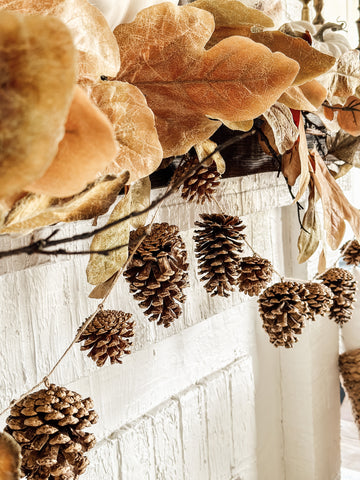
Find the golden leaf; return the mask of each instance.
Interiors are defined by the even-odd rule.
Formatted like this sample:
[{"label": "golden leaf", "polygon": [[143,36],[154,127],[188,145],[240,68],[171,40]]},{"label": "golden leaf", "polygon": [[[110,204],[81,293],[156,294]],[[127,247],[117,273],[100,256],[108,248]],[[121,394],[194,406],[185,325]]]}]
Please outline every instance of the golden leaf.
[{"label": "golden leaf", "polygon": [[58,199],[42,195],[30,194],[23,198],[17,202],[8,216],[3,227],[1,228],[0,233],[27,233],[39,228],[61,222],[70,222],[79,220],[90,219],[103,214],[107,211],[116,198],[122,188],[128,180],[129,176],[128,172],[124,172],[120,177],[114,179],[113,177],[105,177],[101,178],[82,192],[72,197],[63,199]]},{"label": "golden leaf", "polygon": [[287,106],[277,102],[262,114],[263,116],[273,131],[273,136],[276,147],[276,151],[283,154],[292,148],[299,135],[298,129],[294,123],[291,112]]},{"label": "golden leaf", "polygon": [[139,12],[134,23],[119,25],[114,32],[119,45],[122,59],[122,67],[117,79],[135,84],[142,91],[155,115],[157,131],[166,157],[186,153],[193,145],[207,139],[221,125],[208,118],[230,121],[240,121],[253,119],[270,107],[287,87],[291,85],[298,71],[298,63],[279,53],[272,54],[267,48],[244,37],[233,37],[225,39],[206,52],[204,48],[214,29],[214,21],[212,15],[203,10],[188,6],[184,8],[167,3],[162,3]]},{"label": "golden leaf", "polygon": [[318,274],[320,274],[324,273],[327,267],[327,262],[325,252],[323,248],[319,256],[318,263]]},{"label": "golden leaf", "polygon": [[[105,18],[99,10],[86,0],[1,0],[0,7],[9,10],[14,10],[25,13],[54,16],[60,19],[70,30],[72,34],[75,46],[79,52],[79,79],[87,78],[93,80],[99,79],[101,75],[115,77],[120,67],[120,59],[118,46],[113,34]],[[54,32],[55,39],[58,34]]]},{"label": "golden leaf", "polygon": [[109,278],[109,279],[93,288],[89,295],[89,298],[103,299],[106,295],[107,296],[112,289],[118,278],[118,272],[115,272],[114,275]]},{"label": "golden leaf", "polygon": [[246,132],[251,130],[253,126],[254,122],[253,120],[248,120],[244,121],[234,122],[223,120],[223,124],[228,128],[232,130],[238,130]]},{"label": "golden leaf", "polygon": [[163,153],[155,126],[154,114],[147,105],[145,97],[138,88],[125,82],[105,81],[94,85],[91,89],[91,97],[102,111],[106,114],[113,125],[119,146],[119,152],[116,160],[103,173],[117,174],[126,170],[130,173],[129,184],[141,178],[146,177],[156,170],[162,161]]},{"label": "golden leaf", "polygon": [[301,114],[298,127],[299,131],[299,139],[291,150],[289,159],[285,154],[282,158],[283,172],[285,177],[288,178],[289,186],[294,184],[289,182],[289,181],[297,178],[300,169],[300,175],[298,191],[293,202],[298,202],[307,189],[310,179],[309,167],[308,162],[309,155],[303,119]]},{"label": "golden leaf", "polygon": [[279,98],[277,101],[294,110],[302,110],[310,112],[316,111],[316,108],[310,102],[306,97],[300,88],[296,86],[290,86]]},{"label": "golden leaf", "polygon": [[0,133],[0,198],[19,193],[23,187],[42,175],[56,155],[58,145],[64,134],[64,126],[72,98],[76,77],[76,54],[69,30],[57,18],[44,18],[40,16],[24,16],[17,13],[0,10]]},{"label": "golden leaf", "polygon": [[[137,228],[143,225],[146,221],[146,214],[127,220],[96,234],[92,240],[90,249],[91,251],[102,250],[107,250],[119,246],[124,245],[124,247],[110,252],[106,255],[95,254],[91,254],[86,271],[87,275],[87,279],[90,284],[97,285],[104,282],[114,275],[126,262],[128,255],[128,246],[130,231],[130,226]],[[130,187],[129,191],[117,204],[113,210],[108,220],[107,225],[120,219],[128,215],[133,212],[138,211],[149,205],[150,201],[149,197],[150,193],[150,181],[148,178],[141,180]]]},{"label": "golden leaf", "polygon": [[[201,162],[216,149],[217,145],[216,143],[210,140],[206,140],[201,143],[194,146],[199,162]],[[223,158],[220,153],[221,152],[217,152],[211,156],[208,160],[203,163],[206,165],[211,165],[213,161],[216,163],[217,171],[221,174],[225,173],[226,166],[225,162]]]},{"label": "golden leaf", "polygon": [[25,190],[35,193],[47,194],[56,197],[67,197],[78,193],[85,189],[86,185],[95,180],[108,164],[116,158],[118,150],[114,135],[113,127],[107,117],[98,109],[81,88],[77,85],[65,127],[65,135],[59,144],[57,154],[44,175],[30,185],[26,186]]},{"label": "golden leaf", "polygon": [[360,239],[360,211],[351,205],[347,199],[339,186],[328,170],[322,158],[315,149],[310,152],[311,158],[311,177],[313,178],[316,189],[321,199],[323,207],[324,223],[324,227],[327,234],[327,242],[333,250],[339,247],[345,232],[345,220],[348,221],[356,237]]},{"label": "golden leaf", "polygon": [[281,52],[288,57],[297,61],[300,66],[300,69],[296,78],[293,83],[294,86],[302,84],[311,80],[328,71],[335,63],[336,59],[329,55],[322,53],[309,45],[305,40],[287,35],[279,31],[266,31],[262,32],[251,32],[249,38],[266,46],[273,52]]},{"label": "golden leaf", "polygon": [[329,93],[330,97],[335,96],[344,101],[350,96],[355,94],[358,87],[360,87],[360,59],[358,50],[349,50],[341,55],[337,60],[334,68],[330,73],[330,80]]},{"label": "golden leaf", "polygon": [[315,188],[313,181],[310,181],[309,188],[308,206],[302,221],[302,227],[298,240],[298,248],[299,254],[297,259],[298,263],[304,263],[312,256],[317,249],[321,238],[321,225],[316,211]]},{"label": "golden leaf", "polygon": [[4,432],[0,432],[0,480],[19,480],[21,477],[20,467],[21,465],[21,449],[18,443],[8,434]]},{"label": "golden leaf", "polygon": [[299,86],[299,88],[307,99],[316,109],[320,108],[320,107],[325,100],[327,96],[327,89],[322,85],[315,79],[313,79]]}]

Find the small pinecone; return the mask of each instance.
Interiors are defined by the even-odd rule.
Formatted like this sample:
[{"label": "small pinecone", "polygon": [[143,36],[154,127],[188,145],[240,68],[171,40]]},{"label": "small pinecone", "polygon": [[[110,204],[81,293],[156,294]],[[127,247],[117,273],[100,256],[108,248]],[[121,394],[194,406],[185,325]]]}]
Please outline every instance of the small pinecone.
[{"label": "small pinecone", "polygon": [[257,296],[265,288],[272,278],[273,271],[273,267],[270,261],[262,258],[257,255],[254,255],[250,257],[243,257],[239,265],[240,269],[240,274],[238,282],[239,290],[250,296]]},{"label": "small pinecone", "polygon": [[90,450],[95,444],[95,435],[83,431],[83,429],[97,422],[97,415],[93,409],[93,403],[90,398],[82,399],[81,395],[58,386],[52,384],[47,388],[28,395],[23,399],[17,402],[11,409],[5,430],[17,441],[21,448],[22,457],[21,474],[31,480],[74,480],[84,472],[89,462],[84,453]]},{"label": "small pinecone", "polygon": [[206,281],[204,287],[211,296],[217,295],[228,297],[229,293],[238,282],[240,253],[242,252],[243,242],[245,235],[241,233],[245,228],[238,216],[230,216],[222,214],[201,214],[202,222],[198,221],[194,224],[200,228],[195,233],[194,239],[196,243],[196,248],[195,250],[199,265],[199,273],[201,276],[201,281]]},{"label": "small pinecone", "polygon": [[330,288],[324,284],[312,282],[305,283],[305,286],[309,293],[306,298],[310,311],[310,318],[314,321],[316,315],[322,316],[329,312],[333,302],[333,294]]},{"label": "small pinecone", "polygon": [[[210,165],[206,165],[204,164],[183,182],[182,187],[182,192],[181,194],[182,198],[188,201],[195,201],[198,203],[203,204],[207,199],[210,200],[215,190],[220,183],[221,176],[217,169],[216,161],[212,161]],[[186,176],[191,169],[195,168],[195,166],[199,164],[199,160],[196,154],[186,154],[183,161],[174,173],[173,181],[175,182]]]},{"label": "small pinecone", "polygon": [[295,337],[301,333],[304,323],[309,314],[309,308],[306,301],[306,297],[308,293],[304,284],[291,281],[284,281],[286,282],[277,283],[267,288],[260,296],[258,301],[259,305],[259,312],[263,322],[263,327],[270,337],[270,342],[276,346],[284,346],[289,349],[299,340]]},{"label": "small pinecone", "polygon": [[351,319],[353,304],[355,300],[355,296],[357,285],[357,283],[350,271],[340,268],[331,268],[323,274],[320,278],[324,284],[330,288],[333,294],[333,303],[330,309],[329,317],[339,324],[342,325]]},{"label": "small pinecone", "polygon": [[339,357],[339,367],[343,380],[345,389],[351,401],[354,419],[360,433],[360,348],[343,353]]},{"label": "small pinecone", "polygon": [[[141,308],[145,308],[145,315],[149,316],[149,321],[157,321],[158,325],[162,324],[166,327],[170,326],[173,321],[181,315],[181,305],[186,300],[183,290],[188,284],[188,264],[186,263],[187,255],[184,244],[179,234],[178,227],[164,223],[159,224],[153,224],[150,234],[146,237],[135,253],[127,269],[124,273],[124,276],[130,284],[130,289]],[[136,235],[135,231],[130,233]]]},{"label": "small pinecone", "polygon": [[347,242],[342,246],[340,250],[343,255],[343,259],[346,264],[350,265],[359,266],[360,262],[360,244],[357,240],[353,240]]},{"label": "small pinecone", "polygon": [[132,315],[124,312],[113,310],[100,310],[82,333],[77,342],[85,341],[81,348],[82,351],[90,349],[88,356],[100,367],[104,365],[109,356],[111,364],[118,363],[122,364],[121,356],[125,354],[131,354],[129,348],[132,343],[129,338],[134,336],[133,327],[133,322],[128,321]]}]

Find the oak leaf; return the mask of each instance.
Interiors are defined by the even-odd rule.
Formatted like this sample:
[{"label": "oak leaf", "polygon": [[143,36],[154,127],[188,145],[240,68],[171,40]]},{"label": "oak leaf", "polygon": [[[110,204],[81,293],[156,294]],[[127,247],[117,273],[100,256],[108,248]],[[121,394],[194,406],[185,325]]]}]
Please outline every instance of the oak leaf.
[{"label": "oak leaf", "polygon": [[29,194],[18,201],[8,215],[0,233],[19,233],[24,234],[40,228],[60,222],[70,222],[94,218],[105,213],[110,207],[129,178],[128,172],[125,172],[117,178],[107,176],[99,179],[82,192],[72,197],[62,199],[60,198],[53,198],[45,195]]},{"label": "oak leaf", "polygon": [[[74,43],[79,53],[79,79],[86,78],[96,80],[102,75],[114,77],[120,69],[120,59],[118,46],[113,34],[105,18],[102,14],[99,9],[92,5],[86,0],[0,0],[0,8],[8,10],[14,10],[23,13],[57,17],[69,28],[72,34]],[[58,34],[54,33],[55,38]]]},{"label": "oak leaf", "polygon": [[345,220],[348,221],[357,239],[360,239],[360,211],[351,205],[345,196],[340,187],[330,173],[320,155],[315,149],[310,152],[311,160],[309,164],[311,171],[311,176],[322,202],[324,219],[324,228],[326,232],[327,242],[332,249],[337,249],[340,245],[345,232]]},{"label": "oak leaf", "polygon": [[[117,272],[125,263],[128,257],[128,245],[130,233],[130,227],[139,228],[145,224],[147,215],[143,215],[126,220],[96,234],[92,240],[90,249],[91,251],[112,249],[122,245],[123,247],[109,252],[107,255],[91,254],[86,270],[88,283],[95,285],[105,282]],[[107,224],[117,221],[133,212],[140,211],[150,205],[150,180],[147,178],[133,184],[126,195],[120,200],[114,208],[107,222]]]},{"label": "oak leaf", "polygon": [[21,449],[18,443],[14,440],[12,436],[4,432],[0,432],[0,480],[19,480],[21,477],[20,467],[21,465]]},{"label": "oak leaf", "polygon": [[315,188],[314,183],[311,179],[309,186],[308,206],[303,218],[301,231],[298,240],[298,248],[299,254],[297,259],[299,263],[304,263],[314,254],[318,247],[321,237],[321,226],[316,209]]},{"label": "oak leaf", "polygon": [[278,101],[291,109],[296,110],[301,110],[311,112],[315,112],[316,110],[315,106],[310,102],[304,94],[300,87],[291,86],[279,97]]},{"label": "oak leaf", "polygon": [[299,86],[299,88],[310,103],[317,109],[322,105],[326,98],[328,93],[326,88],[317,80],[313,79]]},{"label": "oak leaf", "polygon": [[292,84],[299,68],[296,62],[279,53],[271,53],[267,48],[244,37],[233,37],[225,39],[209,50],[204,48],[214,29],[214,21],[212,15],[203,10],[189,6],[177,7],[167,2],[146,9],[140,12],[133,23],[120,25],[113,31],[118,42],[122,59],[122,67],[116,79],[126,81],[135,85],[142,91],[155,115],[157,129],[165,157],[186,153],[193,145],[207,139],[221,124],[211,119],[234,121],[252,120],[272,105],[285,89]]},{"label": "oak leaf", "polygon": [[117,157],[106,169],[103,173],[118,174],[126,170],[130,173],[129,184],[141,178],[146,177],[155,171],[161,163],[163,156],[162,148],[156,131],[154,114],[147,105],[145,97],[137,87],[128,83],[113,81],[105,81],[94,85],[90,89],[90,96],[96,104],[109,119],[113,126],[119,147],[119,152]]},{"label": "oak leaf", "polygon": [[42,175],[56,155],[58,145],[64,134],[64,126],[72,99],[76,78],[76,54],[69,29],[56,18],[46,18],[39,16],[28,16],[8,11],[0,10],[0,181],[0,198],[18,193],[26,185]]}]

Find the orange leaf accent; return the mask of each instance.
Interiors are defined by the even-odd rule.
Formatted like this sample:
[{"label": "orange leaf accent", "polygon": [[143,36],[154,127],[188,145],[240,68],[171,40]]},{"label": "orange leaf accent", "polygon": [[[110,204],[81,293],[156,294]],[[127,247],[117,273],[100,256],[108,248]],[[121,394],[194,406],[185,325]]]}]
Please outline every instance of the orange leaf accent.
[{"label": "orange leaf accent", "polygon": [[348,133],[354,136],[360,135],[360,99],[354,96],[350,96],[346,101],[345,105],[341,108],[339,110],[337,119],[340,127]]}]

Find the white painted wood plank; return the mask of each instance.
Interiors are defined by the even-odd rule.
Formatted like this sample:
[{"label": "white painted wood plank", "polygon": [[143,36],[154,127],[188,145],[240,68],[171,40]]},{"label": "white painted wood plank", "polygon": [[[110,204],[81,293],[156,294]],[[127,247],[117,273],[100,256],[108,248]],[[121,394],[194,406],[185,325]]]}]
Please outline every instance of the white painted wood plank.
[{"label": "white painted wood plank", "polygon": [[228,480],[231,476],[232,454],[232,428],[231,421],[230,400],[228,384],[228,374],[224,371],[220,371],[210,376],[200,383],[204,386],[206,410],[207,424],[207,435],[209,454],[209,469],[210,473],[209,480]]},{"label": "white painted wood plank", "polygon": [[209,464],[207,438],[207,431],[205,411],[205,405],[204,390],[202,386],[194,386],[183,392],[178,397],[180,409],[181,428],[183,449],[184,465],[184,480],[209,480]]},{"label": "white painted wood plank", "polygon": [[90,462],[84,475],[81,476],[82,480],[98,480],[102,479],[121,480],[119,468],[119,454],[118,441],[107,439],[96,445],[90,452],[86,454]]},{"label": "white painted wood plank", "polygon": [[118,467],[121,469],[121,480],[151,480],[155,479],[154,441],[152,419],[147,417],[142,417],[137,421],[128,425],[119,431],[116,435],[118,439],[121,459],[121,466]]},{"label": "white painted wood plank", "polygon": [[155,476],[156,480],[183,480],[183,466],[182,443],[180,431],[180,419],[179,406],[177,400],[171,400],[154,411],[149,414],[153,423],[154,448],[155,456],[155,468],[156,472]]},{"label": "white painted wood plank", "polygon": [[232,476],[246,479],[247,480],[257,480],[256,434],[255,403],[255,389],[251,358],[246,356],[230,365],[226,370],[229,376],[231,411],[232,437],[233,458],[232,471]]}]

